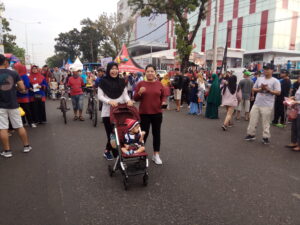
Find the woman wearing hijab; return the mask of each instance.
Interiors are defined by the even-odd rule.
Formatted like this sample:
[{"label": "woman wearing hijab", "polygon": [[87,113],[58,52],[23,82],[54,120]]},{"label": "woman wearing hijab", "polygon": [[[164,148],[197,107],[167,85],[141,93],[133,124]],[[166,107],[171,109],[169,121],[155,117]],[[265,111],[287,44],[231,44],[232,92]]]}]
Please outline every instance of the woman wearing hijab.
[{"label": "woman wearing hijab", "polygon": [[[33,122],[33,121],[30,108],[30,100],[29,93],[30,83],[29,78],[27,75],[27,70],[25,66],[25,65],[22,64],[18,62],[19,63],[14,64],[14,68],[18,73],[23,81],[24,84],[27,92],[25,93],[23,93],[17,92],[17,100],[20,106],[25,112],[25,117],[22,117],[23,124],[25,124],[27,119],[27,124],[31,127],[36,128],[36,126]],[[26,116],[26,121],[25,119]]]},{"label": "woman wearing hijab", "polygon": [[125,80],[119,77],[118,63],[112,62],[107,65],[106,75],[101,81],[99,85],[98,92],[98,96],[99,100],[103,103],[101,114],[105,128],[107,136],[107,141],[106,148],[104,153],[104,157],[108,160],[112,160],[113,158],[111,152],[113,149],[110,143],[111,138],[110,137],[112,133],[113,128],[110,122],[110,108],[116,106],[120,103],[121,104],[126,103],[130,106],[134,105],[133,104],[128,95],[126,87]]},{"label": "woman wearing hijab", "polygon": [[222,106],[223,104],[226,108],[227,112],[222,128],[225,132],[229,126],[235,109],[238,105],[238,104],[241,99],[241,92],[237,87],[237,77],[234,75],[233,75],[229,77],[227,81],[222,88]]},{"label": "woman wearing hijab", "polygon": [[146,72],[146,81],[142,81],[138,83],[134,97],[134,101],[140,101],[139,110],[140,115],[141,119],[141,129],[146,132],[144,139],[146,143],[149,132],[151,126],[152,126],[153,142],[153,147],[154,153],[152,159],[157,165],[161,165],[162,161],[159,155],[160,149],[161,131],[162,117],[163,119],[162,112],[162,108],[166,108],[167,104],[166,105],[166,100],[165,89],[161,83],[156,78],[156,68],[152,65],[148,65],[145,70]]},{"label": "woman wearing hijab", "polygon": [[218,119],[218,107],[220,106],[221,102],[221,96],[219,80],[217,74],[213,74],[212,77],[212,82],[207,99],[207,106],[206,110],[205,117],[212,119]]},{"label": "woman wearing hijab", "polygon": [[46,98],[45,91],[48,85],[47,84],[45,77],[38,72],[38,67],[34,65],[35,66],[32,66],[29,78],[30,84],[30,106],[33,118],[33,122],[36,123],[42,124],[47,122],[46,115],[45,104]]}]

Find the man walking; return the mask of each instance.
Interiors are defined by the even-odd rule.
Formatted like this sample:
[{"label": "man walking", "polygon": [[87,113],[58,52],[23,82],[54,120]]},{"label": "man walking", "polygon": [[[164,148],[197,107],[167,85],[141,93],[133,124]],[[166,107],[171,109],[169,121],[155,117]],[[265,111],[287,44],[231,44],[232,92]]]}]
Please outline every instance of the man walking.
[{"label": "man walking", "polygon": [[16,129],[21,139],[24,146],[23,150],[24,154],[30,152],[32,148],[29,143],[26,130],[24,129],[22,121],[18,107],[17,96],[17,90],[21,93],[25,94],[26,90],[23,82],[18,74],[14,71],[7,69],[9,66],[9,62],[4,55],[0,54],[0,131],[1,141],[3,145],[3,150],[1,153],[2,157],[8,158],[12,157],[12,152],[10,148],[9,138],[8,134],[9,124],[9,120],[13,128]]},{"label": "man walking", "polygon": [[[289,72],[286,70],[282,70],[280,75],[281,79],[280,83],[281,85],[281,94],[278,96],[276,96],[275,101],[274,118],[272,122],[272,124],[280,128],[283,128],[285,125],[285,107],[283,103],[285,97],[289,97],[291,89],[291,82],[289,78]],[[279,121],[280,118],[280,123]]]},{"label": "man walking", "polygon": [[269,144],[270,132],[270,126],[271,116],[273,109],[274,105],[275,97],[276,96],[280,95],[281,89],[280,82],[276,78],[272,77],[273,71],[273,64],[267,64],[264,68],[264,77],[258,78],[254,85],[253,90],[257,94],[256,99],[250,113],[250,120],[247,131],[247,135],[244,139],[248,141],[255,140],[255,135],[257,126],[260,118],[262,120],[263,132],[263,137],[262,142],[265,144]]},{"label": "man walking", "polygon": [[180,72],[178,67],[175,70],[175,74],[173,83],[174,89],[174,97],[176,104],[176,111],[178,112],[180,111],[181,99],[182,95],[183,81],[183,77]]},{"label": "man walking", "polygon": [[242,99],[238,106],[237,111],[237,115],[236,119],[239,120],[240,120],[241,116],[240,115],[241,111],[244,111],[245,113],[245,120],[247,121],[249,120],[250,104],[250,100],[252,92],[253,85],[253,81],[250,79],[251,73],[248,71],[244,71],[244,79],[242,79],[239,83],[239,88],[242,92]]},{"label": "man walking", "polygon": [[56,68],[55,66],[53,73],[53,77],[57,80],[55,81],[59,84],[62,78],[62,73],[57,66]]},{"label": "man walking", "polygon": [[[72,68],[71,71],[72,69],[73,76],[69,78],[67,85],[67,86],[71,88],[70,96],[71,94],[71,96],[74,113],[74,121],[79,119],[80,121],[84,121],[84,119],[82,115],[83,107],[84,96],[83,95],[83,91],[82,89],[85,85],[82,79],[79,74],[81,71],[81,69],[79,68]],[[79,112],[79,116],[78,118],[78,114]]]}]

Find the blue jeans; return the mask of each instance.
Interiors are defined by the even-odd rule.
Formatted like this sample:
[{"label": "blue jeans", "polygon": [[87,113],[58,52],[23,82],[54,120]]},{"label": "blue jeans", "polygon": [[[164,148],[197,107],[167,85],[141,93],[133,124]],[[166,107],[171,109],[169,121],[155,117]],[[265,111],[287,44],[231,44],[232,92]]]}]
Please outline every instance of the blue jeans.
[{"label": "blue jeans", "polygon": [[83,94],[78,95],[72,96],[71,96],[73,108],[73,110],[78,111],[76,110],[81,110],[82,112],[83,108],[83,104],[84,98]]}]

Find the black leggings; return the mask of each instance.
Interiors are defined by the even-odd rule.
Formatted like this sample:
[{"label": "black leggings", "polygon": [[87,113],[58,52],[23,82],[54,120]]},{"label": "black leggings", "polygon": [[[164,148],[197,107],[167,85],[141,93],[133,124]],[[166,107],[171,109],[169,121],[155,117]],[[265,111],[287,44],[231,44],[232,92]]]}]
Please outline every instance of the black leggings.
[{"label": "black leggings", "polygon": [[103,121],[107,137],[107,139],[106,150],[111,151],[112,149],[112,147],[110,143],[110,135],[112,134],[113,128],[112,124],[110,122],[110,117],[103,117]]},{"label": "black leggings", "polygon": [[144,138],[145,144],[149,133],[150,128],[150,124],[152,126],[153,144],[153,149],[155,152],[159,152],[160,151],[161,135],[162,114],[163,113],[158,113],[160,114],[142,114],[140,115],[141,119],[141,130],[146,132],[146,133]]}]

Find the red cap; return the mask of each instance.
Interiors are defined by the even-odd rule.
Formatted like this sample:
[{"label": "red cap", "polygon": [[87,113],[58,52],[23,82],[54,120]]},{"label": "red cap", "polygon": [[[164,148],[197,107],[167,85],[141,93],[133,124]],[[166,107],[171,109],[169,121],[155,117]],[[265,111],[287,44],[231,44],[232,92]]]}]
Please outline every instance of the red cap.
[{"label": "red cap", "polygon": [[128,131],[131,131],[135,126],[139,124],[140,123],[136,120],[132,119],[130,119],[129,118],[125,120],[125,123],[127,126]]}]

